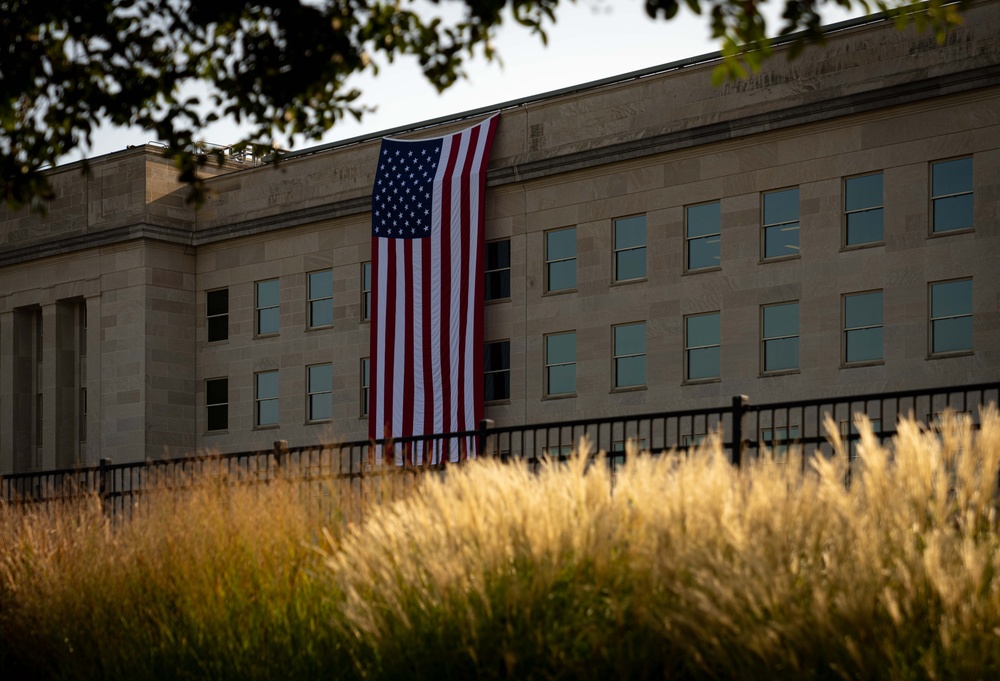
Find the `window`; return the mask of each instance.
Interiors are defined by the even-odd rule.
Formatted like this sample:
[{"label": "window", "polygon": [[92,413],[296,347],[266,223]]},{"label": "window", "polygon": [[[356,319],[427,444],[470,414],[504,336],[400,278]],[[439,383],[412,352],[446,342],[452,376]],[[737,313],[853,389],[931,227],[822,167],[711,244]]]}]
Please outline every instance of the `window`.
[{"label": "window", "polygon": [[206,431],[223,431],[228,429],[228,378],[207,379],[205,384],[206,406]]},{"label": "window", "polygon": [[255,373],[255,426],[270,426],[279,424],[279,408],[278,391],[279,387],[278,370]]},{"label": "window", "polygon": [[685,256],[686,270],[690,271],[699,269],[719,267],[721,263],[721,203],[717,201],[710,203],[687,207],[685,211],[685,230],[686,245]]},{"label": "window", "polygon": [[794,370],[799,367],[799,302],[790,302],[762,307],[762,365],[764,373]]},{"label": "window", "polygon": [[883,294],[881,290],[867,293],[844,295],[844,360],[846,364],[883,360]]},{"label": "window", "polygon": [[228,289],[220,289],[206,292],[207,334],[208,342],[228,340],[228,328],[229,294]]},{"label": "window", "polygon": [[368,417],[369,413],[369,397],[370,375],[370,365],[369,358],[361,358],[361,372],[360,379],[361,389],[360,391],[361,405],[360,413],[362,418]]},{"label": "window", "polygon": [[372,264],[370,261],[362,263],[362,295],[361,306],[362,304],[361,317],[362,321],[369,321],[371,317],[371,307],[372,297],[371,299],[372,285],[371,281],[372,275]]},{"label": "window", "polygon": [[556,460],[561,461],[569,457],[573,454],[574,449],[573,445],[566,444],[562,445],[556,444],[556,445],[544,447],[542,451],[544,457]]},{"label": "window", "polygon": [[844,179],[845,247],[883,243],[883,173],[879,173]]},{"label": "window", "polygon": [[[858,447],[860,440],[860,433],[852,421],[840,421],[840,433],[843,440],[848,442],[849,459],[853,460],[858,457]],[[881,430],[881,419],[873,418],[870,421],[873,433],[878,437]]]},{"label": "window", "polygon": [[773,459],[780,462],[786,460],[789,443],[799,439],[800,435],[800,431],[798,426],[792,426],[786,427],[767,428],[761,429],[760,444],[770,448]]},{"label": "window", "polygon": [[682,435],[681,442],[681,446],[686,448],[697,447],[701,446],[707,438],[707,433],[695,433],[693,434],[688,434]]},{"label": "window", "polygon": [[576,286],[576,227],[550,231],[545,234],[545,256],[546,260],[545,277],[545,292],[553,292],[567,290],[574,290]]},{"label": "window", "polygon": [[618,282],[646,278],[646,215],[614,220],[614,281]]},{"label": "window", "polygon": [[308,421],[324,421],[332,419],[332,364],[327,363],[307,367],[307,379]]},{"label": "window", "polygon": [[570,395],[576,392],[576,332],[572,332],[547,335],[545,339],[545,392],[546,396]]},{"label": "window", "polygon": [[720,378],[720,312],[695,315],[685,317],[685,380],[692,381]]},{"label": "window", "polygon": [[510,239],[505,240],[486,242],[485,282],[484,297],[486,301],[508,299],[510,295]]},{"label": "window", "polygon": [[644,386],[646,382],[646,322],[613,326],[613,387],[617,389]]},{"label": "window", "polygon": [[931,164],[932,233],[940,233],[973,228],[973,158],[967,157]]},{"label": "window", "polygon": [[36,448],[41,448],[45,442],[43,440],[44,426],[43,416],[44,412],[44,400],[43,393],[36,393],[35,416]]},{"label": "window", "polygon": [[925,422],[930,432],[940,434],[946,422],[951,419],[956,419],[960,420],[968,419],[970,424],[974,427],[978,429],[979,424],[977,418],[978,412],[971,410],[963,410],[952,407],[950,401],[943,411],[937,411],[927,414]]},{"label": "window", "polygon": [[323,270],[316,272],[308,273],[309,328],[329,326],[333,325],[333,270]]},{"label": "window", "polygon": [[763,194],[763,259],[778,258],[799,254],[799,189],[796,188]]},{"label": "window", "polygon": [[279,279],[273,279],[265,281],[256,282],[256,331],[257,335],[277,334],[279,330]]},{"label": "window", "polygon": [[644,437],[635,437],[633,436],[623,440],[621,439],[615,439],[612,443],[611,453],[625,453],[630,445],[634,445],[640,452],[649,451],[647,444],[647,439]]},{"label": "window", "polygon": [[646,437],[637,438],[633,436],[626,439],[617,439],[613,440],[608,461],[613,476],[624,466],[627,452],[630,446],[635,446],[640,453],[649,451]]},{"label": "window", "polygon": [[955,281],[934,283],[930,285],[930,336],[931,354],[943,354],[972,351],[972,279]]},{"label": "window", "polygon": [[484,373],[485,401],[506,400],[510,398],[510,344],[508,340],[485,343]]},{"label": "window", "polygon": [[79,440],[81,445],[87,442],[88,426],[87,416],[88,414],[87,401],[87,387],[80,388],[80,400],[79,411],[80,415],[79,432]]}]

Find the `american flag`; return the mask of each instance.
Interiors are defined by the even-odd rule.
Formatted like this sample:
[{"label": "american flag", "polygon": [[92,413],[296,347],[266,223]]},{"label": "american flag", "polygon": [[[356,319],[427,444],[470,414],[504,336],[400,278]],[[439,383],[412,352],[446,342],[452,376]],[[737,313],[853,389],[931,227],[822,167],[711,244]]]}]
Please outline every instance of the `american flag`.
[{"label": "american flag", "polygon": [[[370,354],[369,437],[373,439],[473,430],[483,415],[483,356],[484,204],[486,165],[499,116],[495,115],[473,127],[443,137],[417,140],[383,138],[372,196],[372,304]],[[429,449],[396,447],[395,463],[439,463],[442,453],[438,447]],[[452,442],[447,445],[449,461],[474,454],[472,443]]]}]

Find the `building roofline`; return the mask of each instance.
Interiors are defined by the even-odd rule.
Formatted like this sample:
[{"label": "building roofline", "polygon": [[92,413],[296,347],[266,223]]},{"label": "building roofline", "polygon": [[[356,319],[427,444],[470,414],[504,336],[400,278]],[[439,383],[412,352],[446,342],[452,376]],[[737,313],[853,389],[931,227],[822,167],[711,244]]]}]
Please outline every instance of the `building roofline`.
[{"label": "building roofline", "polygon": [[[351,146],[395,135],[404,134],[479,117],[497,112],[600,88],[702,65],[724,59],[720,50],[662,64],[536,94],[470,110],[385,129],[294,151],[278,152],[278,159],[282,161]],[[868,25],[893,20],[885,13],[877,13],[822,26],[821,30],[824,36]],[[773,47],[786,45],[803,36],[804,32],[800,31],[770,39]],[[923,7],[925,3],[914,6],[914,11]]]}]

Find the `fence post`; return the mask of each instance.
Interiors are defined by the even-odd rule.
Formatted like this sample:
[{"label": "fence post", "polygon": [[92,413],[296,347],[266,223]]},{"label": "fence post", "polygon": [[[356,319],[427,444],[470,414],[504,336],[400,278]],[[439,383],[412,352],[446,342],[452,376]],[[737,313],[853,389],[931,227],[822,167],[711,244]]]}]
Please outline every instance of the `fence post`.
[{"label": "fence post", "polygon": [[288,440],[277,440],[273,442],[273,453],[276,464],[276,477],[282,477],[282,473],[285,462],[284,460],[288,451]]},{"label": "fence post", "polygon": [[479,421],[477,431],[477,456],[484,457],[487,455],[487,443],[488,431],[494,427],[494,421],[490,419],[483,419]]},{"label": "fence post", "polygon": [[104,510],[110,514],[110,510],[108,502],[112,491],[112,478],[109,468],[112,463],[112,458],[102,458],[99,460],[98,475],[98,492],[101,499]]},{"label": "fence post", "polygon": [[737,395],[732,398],[732,462],[737,468],[741,467],[743,455],[746,443],[746,439],[744,433],[746,425],[746,416],[748,411],[749,399],[748,395]]}]

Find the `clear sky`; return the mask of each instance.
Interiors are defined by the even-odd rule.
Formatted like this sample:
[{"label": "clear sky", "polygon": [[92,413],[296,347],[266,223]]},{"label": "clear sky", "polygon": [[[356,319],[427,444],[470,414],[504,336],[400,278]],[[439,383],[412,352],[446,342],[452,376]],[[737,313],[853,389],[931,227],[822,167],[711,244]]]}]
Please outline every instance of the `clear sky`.
[{"label": "clear sky", "polygon": [[[479,57],[466,64],[468,77],[440,95],[423,77],[415,60],[399,60],[382,68],[377,76],[364,75],[353,84],[362,90],[361,102],[378,109],[366,115],[360,123],[348,118],[328,132],[322,141],[294,140],[292,145],[282,142],[284,148],[301,149],[467,111],[719,50],[719,45],[710,39],[709,19],[692,14],[685,6],[671,22],[649,20],[642,0],[579,0],[558,7],[556,24],[548,30],[548,46],[513,21],[503,24],[495,43],[502,64]],[[118,151],[128,146],[157,141],[152,134],[140,129],[104,128],[95,133],[92,147],[68,157],[66,161]],[[200,140],[224,146],[239,141],[241,132],[235,124],[222,122],[204,131]],[[835,7],[824,8],[824,23],[833,23],[853,16]],[[778,5],[767,16],[779,16]],[[772,35],[778,31],[778,22],[773,22]]]}]

